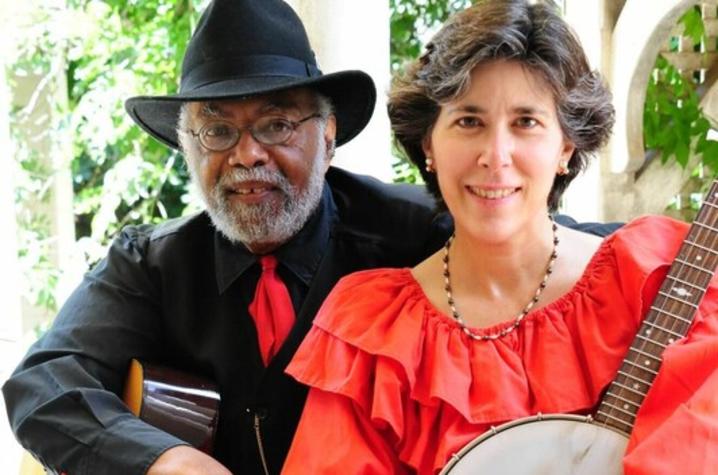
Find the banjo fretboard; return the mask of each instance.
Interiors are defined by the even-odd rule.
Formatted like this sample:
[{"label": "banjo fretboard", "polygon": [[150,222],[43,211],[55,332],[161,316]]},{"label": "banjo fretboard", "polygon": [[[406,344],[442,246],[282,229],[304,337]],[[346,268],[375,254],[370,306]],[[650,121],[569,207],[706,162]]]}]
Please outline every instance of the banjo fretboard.
[{"label": "banjo fretboard", "polygon": [[718,265],[718,181],[714,181],[674,261],[633,341],[616,377],[609,386],[594,416],[595,421],[629,435],[633,426],[637,412],[657,374],[662,361],[661,356],[667,346],[686,335],[701,301]]}]

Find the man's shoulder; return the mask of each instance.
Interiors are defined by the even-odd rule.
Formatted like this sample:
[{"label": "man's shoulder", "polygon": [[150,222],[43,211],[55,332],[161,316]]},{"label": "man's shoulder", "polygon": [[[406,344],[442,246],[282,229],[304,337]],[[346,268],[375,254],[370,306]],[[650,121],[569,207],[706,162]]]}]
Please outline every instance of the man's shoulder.
[{"label": "man's shoulder", "polygon": [[560,224],[579,231],[601,237],[605,237],[611,234],[624,225],[620,222],[610,222],[606,223],[598,222],[578,222],[570,216],[566,215],[556,214],[555,219],[556,223]]},{"label": "man's shoulder", "polygon": [[207,235],[208,232],[214,232],[210,221],[206,213],[198,212],[185,216],[169,219],[160,223],[152,224],[146,224],[130,225],[123,228],[117,240],[121,242],[135,242],[143,246],[148,246],[158,242],[164,242],[172,240],[179,240],[196,238],[198,234]]},{"label": "man's shoulder", "polygon": [[391,184],[385,183],[373,177],[355,174],[341,169],[331,168],[327,174],[327,180],[331,188],[333,197],[342,218],[361,218],[370,216],[372,220],[419,219],[432,220],[437,214],[434,198],[429,195],[424,186],[408,184]]},{"label": "man's shoulder", "polygon": [[150,240],[157,240],[172,236],[183,235],[202,230],[212,230],[211,224],[206,214],[202,212],[197,212],[192,214],[167,220],[154,226],[149,236]]},{"label": "man's shoulder", "polygon": [[330,169],[327,178],[337,210],[338,221],[333,231],[336,238],[350,244],[352,248],[372,249],[396,257],[395,265],[414,265],[422,258],[437,249],[450,233],[450,223],[445,219],[446,214],[437,211],[434,199],[423,186],[404,184],[386,184],[372,177],[364,176],[337,169]]},{"label": "man's shoulder", "polygon": [[337,210],[339,222],[335,230],[357,239],[362,237],[374,241],[381,241],[391,246],[408,245],[409,241],[421,246],[434,241],[436,236],[446,234],[441,231],[443,222],[436,209],[435,202],[423,186],[406,184],[388,184],[372,177],[355,174],[341,169],[331,168],[327,174],[327,178]]},{"label": "man's shoulder", "polygon": [[433,212],[435,205],[435,201],[424,186],[408,184],[389,184],[367,175],[361,175],[331,166],[327,174],[327,179],[335,196],[371,200],[380,202],[397,201],[415,206],[428,212]]}]

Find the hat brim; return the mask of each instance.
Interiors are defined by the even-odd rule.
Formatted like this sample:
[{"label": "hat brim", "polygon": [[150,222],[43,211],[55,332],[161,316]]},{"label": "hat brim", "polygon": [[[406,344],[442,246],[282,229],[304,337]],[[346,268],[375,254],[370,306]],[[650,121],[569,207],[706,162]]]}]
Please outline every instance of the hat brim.
[{"label": "hat brim", "polygon": [[180,109],[184,102],[199,101],[239,99],[294,88],[305,87],[313,89],[331,98],[337,123],[336,146],[349,142],[364,128],[371,118],[376,103],[376,92],[373,81],[366,73],[356,70],[350,70],[313,77],[301,78],[293,76],[267,76],[243,78],[212,83],[185,93],[166,96],[139,96],[128,99],[125,104],[126,111],[140,127],[161,142],[178,150],[179,146],[176,128]]}]

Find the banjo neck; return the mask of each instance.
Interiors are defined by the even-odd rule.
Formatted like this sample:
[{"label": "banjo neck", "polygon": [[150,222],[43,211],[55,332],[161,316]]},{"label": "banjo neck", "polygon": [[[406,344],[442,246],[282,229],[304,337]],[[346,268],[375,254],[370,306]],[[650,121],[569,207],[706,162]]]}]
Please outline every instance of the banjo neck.
[{"label": "banjo neck", "polygon": [[600,425],[608,426],[627,435],[631,432],[637,413],[659,370],[662,360],[661,354],[668,345],[685,336],[718,264],[718,179],[712,185],[695,220],[689,229],[680,249],[620,367],[617,375],[607,389],[594,416],[594,421]]}]

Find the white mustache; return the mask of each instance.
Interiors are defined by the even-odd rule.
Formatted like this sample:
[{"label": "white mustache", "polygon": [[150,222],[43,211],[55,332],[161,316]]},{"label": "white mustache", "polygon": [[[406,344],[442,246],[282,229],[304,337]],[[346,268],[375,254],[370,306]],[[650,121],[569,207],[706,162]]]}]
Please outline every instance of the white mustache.
[{"label": "white mustache", "polygon": [[277,171],[271,171],[264,168],[252,168],[248,169],[234,168],[220,178],[218,184],[220,188],[229,188],[236,184],[248,181],[258,181],[263,182],[278,188],[285,193],[292,191],[292,187],[287,178]]}]

